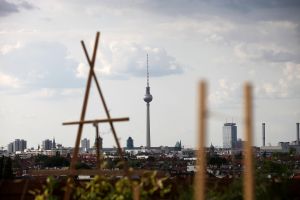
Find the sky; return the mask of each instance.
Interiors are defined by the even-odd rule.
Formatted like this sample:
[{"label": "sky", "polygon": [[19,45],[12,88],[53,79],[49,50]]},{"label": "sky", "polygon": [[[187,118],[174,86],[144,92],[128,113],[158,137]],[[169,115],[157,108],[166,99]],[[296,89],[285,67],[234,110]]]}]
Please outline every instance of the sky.
[{"label": "sky", "polygon": [[[150,106],[151,111],[151,146],[174,146],[180,139],[184,147],[196,147],[197,136],[198,83],[201,79],[208,83],[208,130],[207,145],[222,146],[222,127],[225,122],[237,122],[238,138],[244,138],[243,109],[243,85],[249,81],[253,87],[254,115],[253,134],[255,145],[261,146],[261,123],[266,122],[266,145],[276,145],[278,141],[292,141],[296,139],[296,123],[300,121],[300,0],[255,0],[251,1],[241,0],[183,0],[123,0],[85,0],[45,0],[41,1],[25,0],[0,0],[0,146],[6,148],[8,143],[18,138],[27,140],[27,146],[36,148],[44,140],[53,138],[64,146],[74,146],[78,126],[62,126],[62,122],[79,120],[89,67],[80,43],[83,39],[91,55],[96,32],[101,32],[95,68],[103,92],[112,117],[129,117],[131,121],[114,123],[122,147],[126,145],[126,140],[130,135],[134,140],[134,146],[146,145],[146,105],[143,100],[146,84],[146,54],[149,55],[150,86],[153,99]],[[105,113],[93,82],[86,119],[94,119],[105,118]],[[108,124],[100,124],[100,131],[104,147],[116,146]],[[93,125],[85,125],[82,137],[94,141],[95,131]]]}]

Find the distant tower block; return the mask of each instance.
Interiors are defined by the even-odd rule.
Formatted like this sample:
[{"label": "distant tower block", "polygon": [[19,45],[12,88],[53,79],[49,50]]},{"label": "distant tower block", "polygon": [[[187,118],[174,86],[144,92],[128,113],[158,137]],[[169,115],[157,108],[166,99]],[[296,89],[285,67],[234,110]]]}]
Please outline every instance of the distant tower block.
[{"label": "distant tower block", "polygon": [[147,113],[146,130],[146,147],[149,148],[151,147],[150,130],[150,103],[152,100],[153,99],[151,93],[150,95],[149,78],[148,55],[147,53],[147,82],[146,93],[144,97],[144,100],[147,104],[146,103],[147,107]]},{"label": "distant tower block", "polygon": [[237,140],[237,127],[235,123],[225,123],[223,127],[223,148],[236,148]]},{"label": "distant tower block", "polygon": [[296,123],[297,135],[297,145],[299,145],[300,144],[299,139],[299,123]]},{"label": "distant tower block", "polygon": [[262,123],[262,146],[265,146],[265,123]]},{"label": "distant tower block", "polygon": [[130,137],[127,139],[127,143],[126,147],[129,149],[133,149],[134,147],[134,143],[132,137]]}]

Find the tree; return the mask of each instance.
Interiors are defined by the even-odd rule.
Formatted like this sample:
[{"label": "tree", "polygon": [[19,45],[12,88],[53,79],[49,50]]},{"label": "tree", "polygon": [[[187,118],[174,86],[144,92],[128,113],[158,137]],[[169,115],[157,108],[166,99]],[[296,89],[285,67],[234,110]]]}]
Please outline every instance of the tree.
[{"label": "tree", "polygon": [[13,177],[12,165],[12,161],[10,157],[6,158],[4,158],[2,173],[2,177],[5,179],[9,179]]},{"label": "tree", "polygon": [[4,157],[3,155],[0,159],[0,179],[2,179],[3,163],[4,163]]}]

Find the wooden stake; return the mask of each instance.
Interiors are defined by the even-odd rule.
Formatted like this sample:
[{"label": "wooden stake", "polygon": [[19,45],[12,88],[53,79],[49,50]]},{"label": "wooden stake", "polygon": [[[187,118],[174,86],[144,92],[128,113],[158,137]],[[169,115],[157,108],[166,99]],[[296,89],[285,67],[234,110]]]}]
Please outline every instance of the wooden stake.
[{"label": "wooden stake", "polygon": [[199,85],[199,100],[198,121],[198,145],[197,162],[197,166],[198,166],[195,178],[194,189],[195,200],[204,200],[205,198],[205,189],[206,167],[206,154],[205,150],[206,136],[206,120],[207,116],[206,99],[206,83],[202,80]]},{"label": "wooden stake", "polygon": [[133,200],[140,200],[140,187],[138,184],[137,186],[133,186]]},{"label": "wooden stake", "polygon": [[[83,129],[83,125],[85,124],[79,124],[78,129],[75,145],[75,146],[72,157],[70,167],[71,172],[74,171],[75,171],[75,167],[77,162],[77,158],[79,150],[80,141]],[[86,87],[84,99],[81,113],[80,120],[80,121],[84,121],[85,119],[85,115],[87,107],[90,90],[92,78],[92,72],[90,69],[87,82]],[[96,54],[98,46],[99,36],[100,36],[100,32],[97,32],[95,41],[93,55],[91,63],[90,64],[92,70],[94,67],[95,62],[96,58]],[[68,200],[70,199],[71,191],[71,187],[67,183],[66,190],[64,197],[64,200]],[[84,42],[82,41],[81,41],[82,43]]]},{"label": "wooden stake", "polygon": [[245,136],[244,155],[245,153],[244,160],[244,180],[243,178],[244,194],[245,200],[254,200],[255,198],[253,185],[254,181],[253,164],[252,143],[252,121],[253,117],[252,96],[252,88],[250,84],[246,83],[244,87],[245,114],[244,118],[245,130]]}]

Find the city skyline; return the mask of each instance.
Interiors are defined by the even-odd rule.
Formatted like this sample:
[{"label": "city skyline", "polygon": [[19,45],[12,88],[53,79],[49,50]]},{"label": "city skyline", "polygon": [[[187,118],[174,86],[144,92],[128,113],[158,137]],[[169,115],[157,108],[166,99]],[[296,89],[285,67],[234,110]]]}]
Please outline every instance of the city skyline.
[{"label": "city skyline", "polygon": [[[227,121],[223,124],[222,133],[222,144],[220,145],[214,145],[215,147],[224,148],[241,148],[242,146],[241,142],[244,142],[241,139],[240,135],[237,134],[237,124],[233,122],[228,123]],[[286,143],[286,142],[291,144],[292,145],[298,144],[299,139],[300,131],[299,132],[300,123],[296,123],[295,136],[294,140],[289,141],[279,140],[274,144],[268,143],[267,145],[265,144],[266,134],[266,123],[262,123],[261,137],[261,144],[255,145],[256,144],[253,145],[259,147],[272,146],[276,146],[280,143],[282,142]],[[40,148],[45,149],[50,149],[43,146],[45,146],[44,142],[50,142],[51,144],[50,143],[51,148],[56,146],[55,138],[53,138],[53,140],[48,139],[42,140],[42,142],[37,145],[36,149]],[[90,141],[91,141],[96,138],[89,138],[83,137],[85,138],[81,138],[80,147],[81,148],[86,148],[90,146]],[[128,140],[132,140],[129,143],[133,143],[133,137],[129,136],[124,144],[122,143],[121,142],[121,147],[123,148],[127,147],[128,149]],[[11,142],[7,145],[1,147],[5,147],[9,151],[10,149],[10,145],[14,143],[15,142]],[[214,144],[213,143],[211,140],[211,142],[206,144],[207,148]],[[109,148],[113,147],[116,148],[116,144],[112,146],[103,146],[103,148]],[[74,146],[66,146],[61,143],[61,142],[58,144],[64,147],[70,147],[72,148]],[[146,146],[148,145],[142,145],[138,146],[135,147],[143,147],[150,148]],[[28,146],[28,148],[23,148],[23,150],[26,149],[35,148],[32,146]],[[177,140],[175,145],[171,145],[168,147],[172,147],[177,145],[178,141]],[[155,147],[167,146],[162,144],[157,146]],[[102,143],[103,141],[101,137],[101,147],[102,149]],[[27,141],[25,139],[26,145],[24,146],[27,146]],[[21,139],[14,139],[14,141],[19,140]],[[181,146],[181,142],[180,140],[180,144]],[[23,139],[20,140],[23,141]],[[105,145],[105,140],[104,143]]]},{"label": "city skyline", "polygon": [[[115,125],[123,146],[129,136],[133,137],[136,146],[145,146],[145,107],[142,97],[144,93],[146,61],[144,56],[149,53],[152,94],[156,97],[151,104],[151,146],[165,145],[172,146],[180,139],[185,147],[195,147],[197,112],[197,84],[200,79],[205,78],[209,85],[209,114],[207,143],[222,146],[222,127],[225,121],[232,118],[238,127],[238,137],[243,139],[243,111],[242,86],[244,81],[252,81],[254,88],[254,144],[261,147],[261,123],[266,123],[266,144],[276,145],[278,141],[296,141],[296,123],[300,121],[300,85],[299,2],[291,0],[281,2],[273,0],[248,2],[244,1],[219,2],[215,1],[163,1],[144,1],[139,3],[134,1],[92,1],[88,4],[82,1],[67,2],[63,1],[10,1],[0,0],[0,103],[0,146],[5,146],[17,138],[22,138],[36,146],[44,139],[54,137],[59,141],[64,141],[66,146],[74,146],[77,127],[63,127],[62,122],[79,118],[88,67],[80,45],[80,40],[88,41],[88,50],[91,51],[93,38],[96,31],[101,31],[99,50],[95,68],[112,116],[129,116],[130,122]],[[105,116],[92,87],[92,96],[88,108],[88,119],[99,118]],[[99,127],[103,135],[104,146],[114,146],[113,137],[107,125]],[[88,125],[84,130],[82,138],[94,138],[94,128]]]}]

